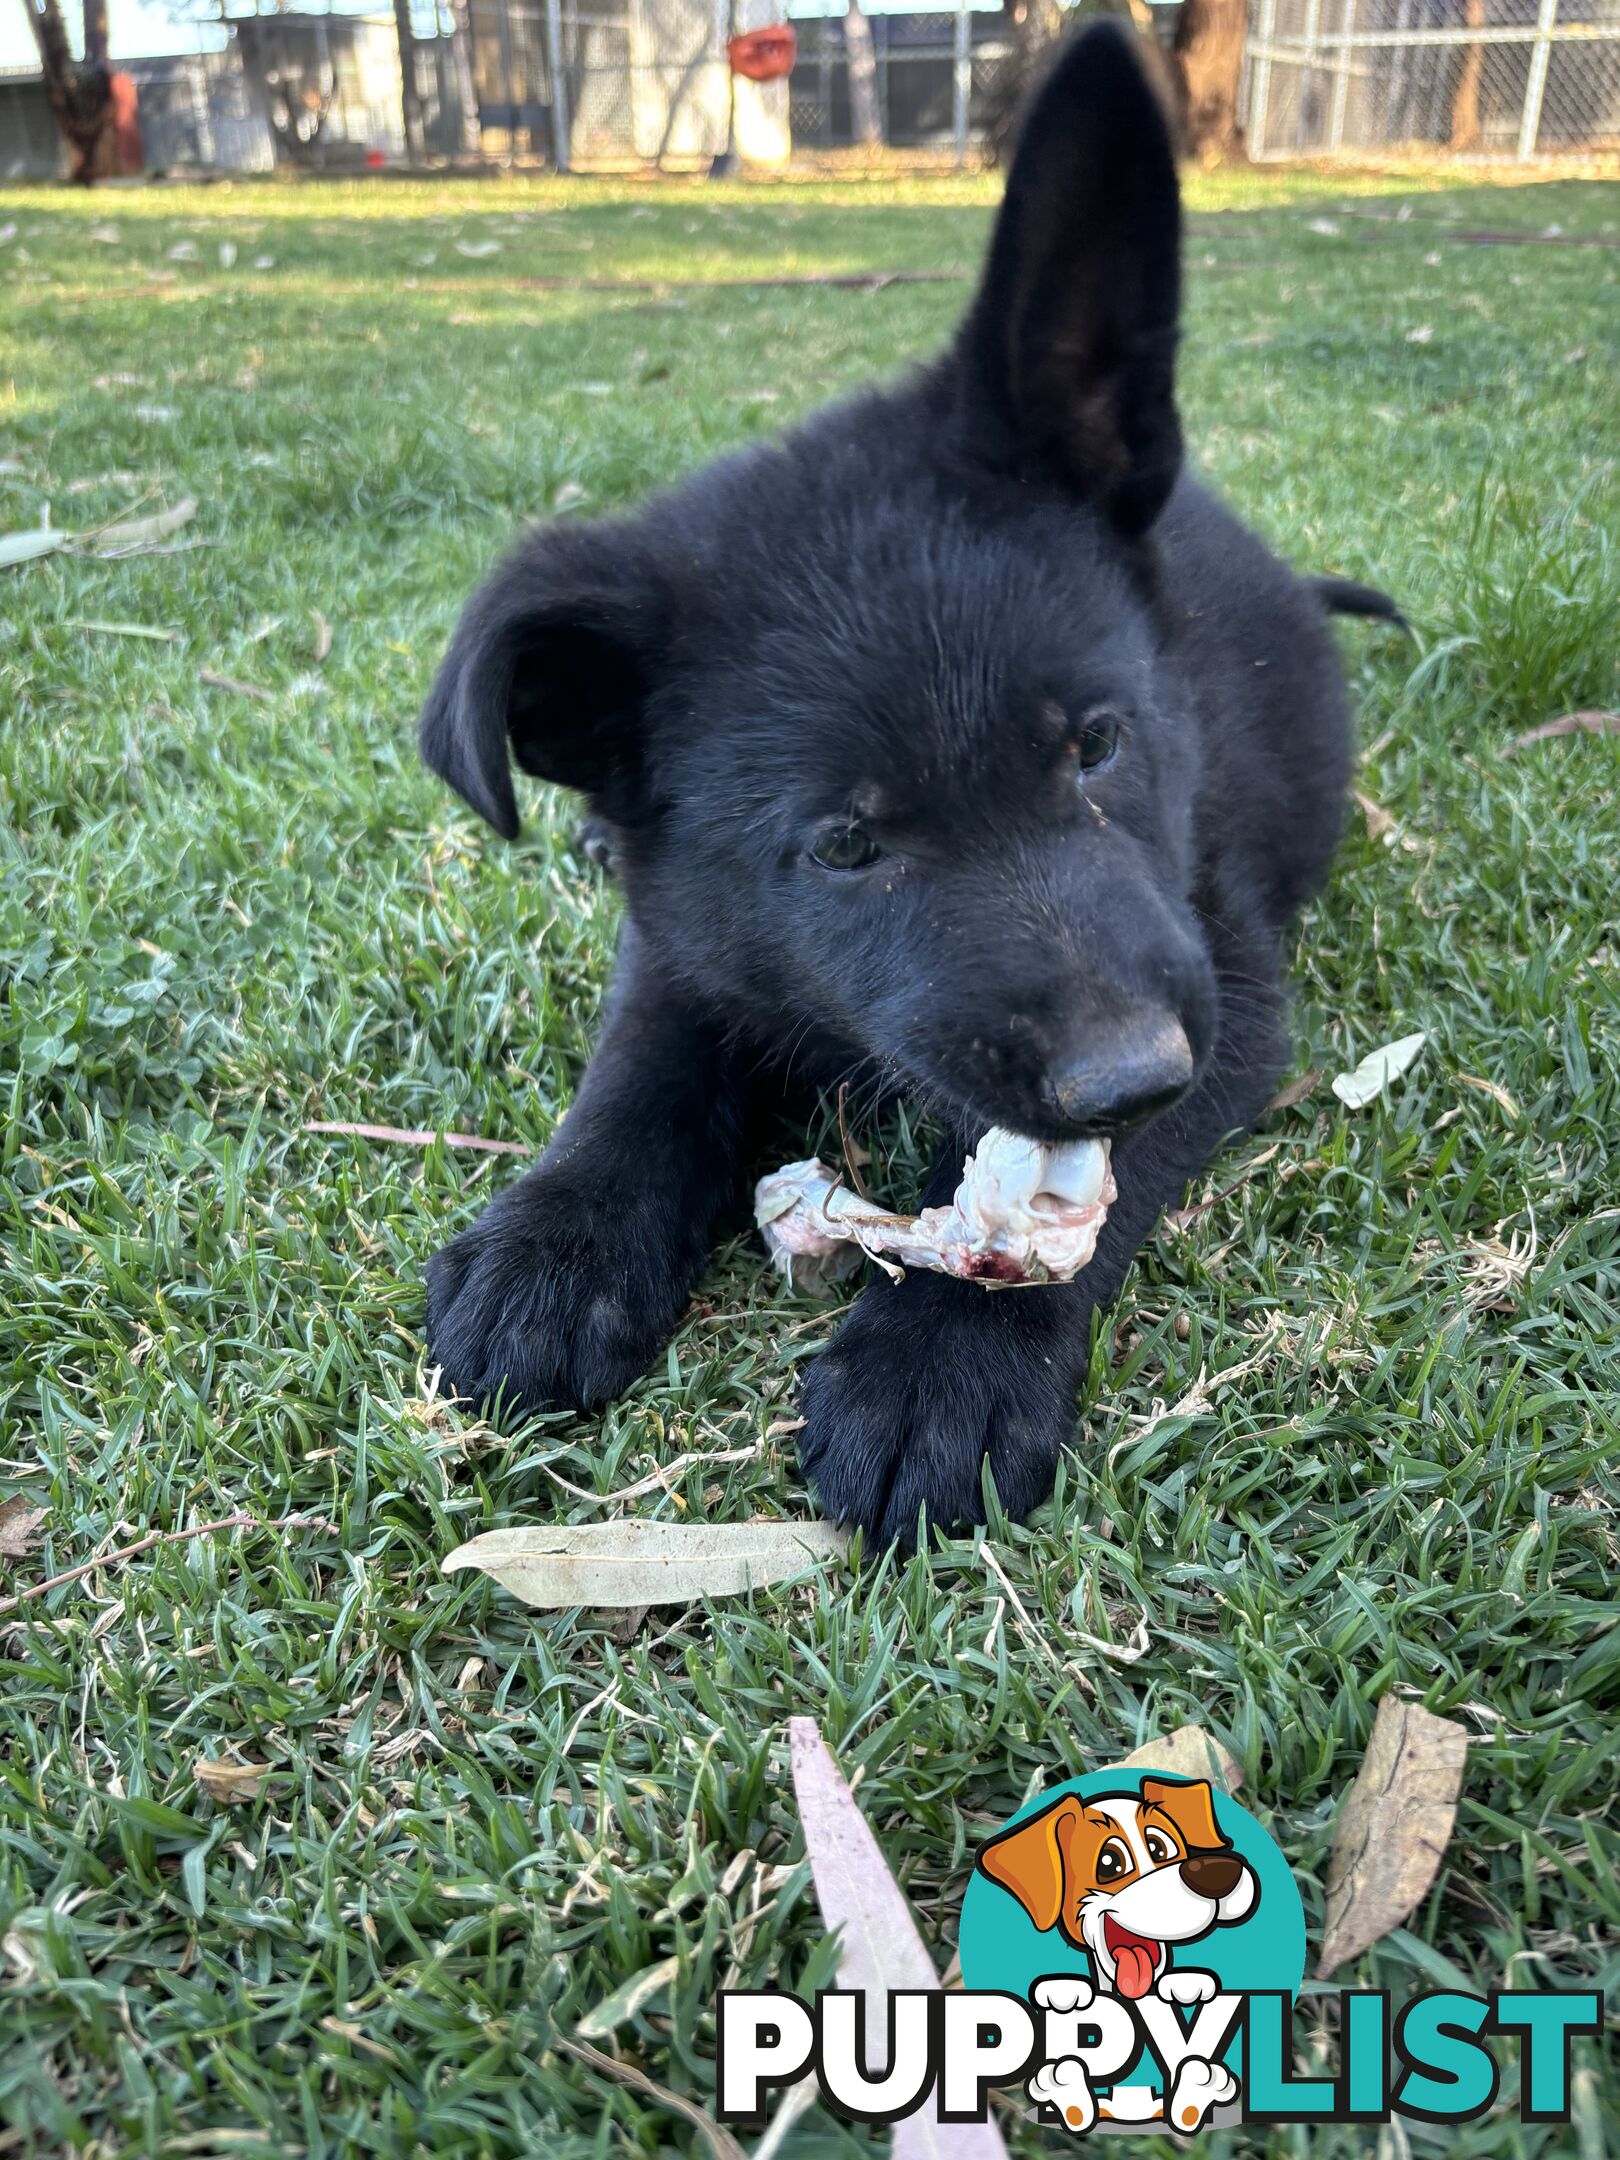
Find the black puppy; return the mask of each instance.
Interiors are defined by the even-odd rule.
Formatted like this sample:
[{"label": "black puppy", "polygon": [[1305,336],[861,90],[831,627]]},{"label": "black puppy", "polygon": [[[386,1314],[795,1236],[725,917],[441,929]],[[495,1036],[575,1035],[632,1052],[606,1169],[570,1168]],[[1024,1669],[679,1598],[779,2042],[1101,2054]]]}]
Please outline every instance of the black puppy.
[{"label": "black puppy", "polygon": [[827,1510],[887,1538],[982,1517],[984,1464],[1015,1515],[1044,1498],[1074,1423],[1096,1307],[1115,1294],[1144,1235],[1228,1134],[1254,1120],[1285,1060],[1281,951],[1290,918],[1321,882],[1340,830],[1351,749],[1327,611],[1393,612],[1364,588],[1300,582],[1183,471],[1173,384],[1179,293],[1179,202],[1170,137],[1128,31],[1104,21],[1070,46],[1027,119],[977,297],[952,349],[909,382],[824,412],[782,443],[724,460],[623,522],[547,527],[528,536],[470,603],[421,720],[422,755],[504,836],[519,829],[509,765],[584,793],[610,834],[628,917],[601,1039],[574,1107],[543,1158],[430,1264],[430,1343],[458,1393],[529,1405],[597,1405],[631,1383],[681,1317],[716,1236],[743,1197],[750,1130],[796,1091],[876,1075],[948,1121],[928,1200],[948,1198],[969,1149],[992,1123],[1052,1142],[1111,1133],[1118,1197],[1091,1266],[1070,1286],[1000,1294],[928,1273],[866,1288],[805,1385],[801,1459]]}]

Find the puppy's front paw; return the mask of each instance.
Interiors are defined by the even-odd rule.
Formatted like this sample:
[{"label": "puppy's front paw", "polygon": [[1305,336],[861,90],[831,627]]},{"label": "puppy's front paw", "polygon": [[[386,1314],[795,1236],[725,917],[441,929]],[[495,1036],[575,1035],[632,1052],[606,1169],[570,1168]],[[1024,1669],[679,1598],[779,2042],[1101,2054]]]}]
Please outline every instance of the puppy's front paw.
[{"label": "puppy's front paw", "polygon": [[1074,1431],[1076,1375],[1052,1322],[1005,1309],[1010,1300],[1050,1298],[1050,1290],[996,1293],[941,1277],[913,1272],[899,1285],[875,1284],[861,1295],[829,1348],[812,1364],[804,1386],[800,1462],[830,1516],[863,1527],[879,1546],[914,1540],[919,1512],[943,1529],[983,1521],[982,1469],[988,1458],[1002,1504],[1014,1518],[1028,1513],[1050,1490],[1059,1453]]},{"label": "puppy's front paw", "polygon": [[595,1408],[621,1393],[643,1372],[682,1314],[691,1276],[665,1230],[642,1209],[612,1207],[543,1167],[506,1190],[476,1222],[436,1255],[428,1266],[428,1332],[430,1348],[448,1387],[463,1398],[481,1402],[501,1392],[509,1409],[527,1411],[553,1407]]}]

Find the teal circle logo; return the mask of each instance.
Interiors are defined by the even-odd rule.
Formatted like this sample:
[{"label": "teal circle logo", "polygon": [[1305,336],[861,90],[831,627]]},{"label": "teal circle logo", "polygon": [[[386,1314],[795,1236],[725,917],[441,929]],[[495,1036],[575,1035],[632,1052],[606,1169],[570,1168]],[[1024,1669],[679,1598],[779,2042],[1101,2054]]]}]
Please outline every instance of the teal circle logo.
[{"label": "teal circle logo", "polygon": [[[1304,1975],[1306,1932],[1302,1902],[1283,1853],[1258,1821],[1211,1781],[1118,1768],[1073,1779],[1032,1799],[982,1848],[965,1896],[958,1942],[963,1982],[968,1989],[1004,1991],[1034,2001],[1041,1982],[1045,2002],[1067,2003],[1066,1978],[1085,1983],[1071,1998],[1112,2010],[1141,2003],[1197,2004],[1201,1992],[1297,1994]],[[1117,2075],[1124,2110],[1162,2103],[1160,2070],[1146,2048]],[[1229,2064],[1242,2048],[1239,2037],[1225,2053]]]}]

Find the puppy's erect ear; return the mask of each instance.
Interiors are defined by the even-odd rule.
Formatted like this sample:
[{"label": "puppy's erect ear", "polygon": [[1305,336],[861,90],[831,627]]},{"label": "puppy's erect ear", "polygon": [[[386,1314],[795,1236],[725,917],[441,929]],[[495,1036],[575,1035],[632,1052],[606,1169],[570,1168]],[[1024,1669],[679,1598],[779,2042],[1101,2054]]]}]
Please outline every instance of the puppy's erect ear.
[{"label": "puppy's erect ear", "polygon": [[970,441],[1013,464],[1021,476],[1055,481],[1094,503],[1128,536],[1143,533],[1164,506],[1181,463],[1181,434],[1172,393],[1179,304],[1179,198],[1170,125],[1131,28],[1105,18],[1072,39],[1032,104],[1018,141],[980,292],[963,331]]},{"label": "puppy's erect ear", "polygon": [[1063,1832],[1083,1814],[1080,1802],[1071,1795],[1065,1795],[1034,1817],[1002,1834],[982,1850],[978,1862],[979,1869],[1018,1899],[1039,1931],[1046,1932],[1056,1924],[1062,1913],[1065,1865]]},{"label": "puppy's erect ear", "polygon": [[533,533],[504,560],[469,602],[424,708],[417,738],[424,761],[507,839],[520,830],[508,760],[534,775],[615,802],[633,782],[640,763],[644,705],[666,637],[668,613],[641,536],[629,525],[602,524]]},{"label": "puppy's erect ear", "polygon": [[1149,1777],[1142,1780],[1140,1795],[1143,1806],[1150,1806],[1169,1817],[1182,1834],[1190,1851],[1229,1850],[1231,1841],[1221,1832],[1214,1815],[1212,1788],[1208,1781],[1185,1783],[1167,1781]]}]

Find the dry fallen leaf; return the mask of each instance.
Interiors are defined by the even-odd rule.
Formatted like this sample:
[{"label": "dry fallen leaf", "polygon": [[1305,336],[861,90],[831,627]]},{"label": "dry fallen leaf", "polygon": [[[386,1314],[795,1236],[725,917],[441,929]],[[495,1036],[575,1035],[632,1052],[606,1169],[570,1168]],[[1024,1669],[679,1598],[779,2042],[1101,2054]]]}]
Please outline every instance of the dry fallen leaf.
[{"label": "dry fallen leaf", "polygon": [[1456,1076],[1460,1083],[1492,1097],[1507,1114],[1516,1120],[1521,1116],[1520,1108],[1510,1093],[1499,1084],[1483,1077],[1460,1073]]},{"label": "dry fallen leaf", "polygon": [[1324,1976],[1353,1959],[1407,1918],[1432,1885],[1454,1824],[1467,1747],[1465,1729],[1418,1706],[1387,1694],[1380,1702],[1363,1763],[1337,1822],[1326,1878],[1325,1921],[1317,1974]]},{"label": "dry fallen leaf", "polygon": [[671,1955],[631,1977],[582,2018],[574,2030],[584,2039],[596,2039],[609,2036],[620,2026],[627,2023],[677,1976],[681,1959]]},{"label": "dry fallen leaf", "polygon": [[188,496],[171,509],[140,518],[127,519],[106,528],[96,537],[96,552],[103,556],[116,556],[137,551],[171,536],[192,521],[197,514],[198,501]]},{"label": "dry fallen leaf", "polygon": [[257,1799],[272,1768],[270,1764],[259,1762],[241,1763],[199,1755],[192,1767],[196,1784],[214,1800],[223,1804]]},{"label": "dry fallen leaf", "polygon": [[1426,1034],[1420,1031],[1380,1046],[1369,1052],[1352,1071],[1337,1074],[1331,1082],[1333,1093],[1351,1109],[1360,1109],[1379,1099],[1387,1086],[1411,1067],[1426,1044]]},{"label": "dry fallen leaf", "polygon": [[113,621],[94,619],[69,619],[62,627],[88,633],[172,644],[180,641],[181,633],[177,630],[131,622]]},{"label": "dry fallen leaf", "polygon": [[46,1519],[49,1510],[35,1507],[22,1495],[13,1495],[0,1504],[0,1559],[19,1560],[28,1557],[36,1544],[40,1527]]},{"label": "dry fallen leaf", "polygon": [[0,535],[0,568],[14,566],[56,552],[68,544],[72,537],[70,533],[43,526]]},{"label": "dry fallen leaf", "polygon": [[316,666],[322,665],[330,653],[333,641],[333,633],[331,625],[318,609],[310,609],[316,632],[313,660]]},{"label": "dry fallen leaf", "polygon": [[1235,1792],[1243,1780],[1239,1765],[1221,1743],[1198,1726],[1187,1724],[1144,1744],[1121,1759],[1117,1768],[1153,1770],[1191,1779],[1207,1779],[1230,1794]]},{"label": "dry fallen leaf", "polygon": [[1352,790],[1353,798],[1365,821],[1368,838],[1374,842],[1399,833],[1399,822],[1394,815],[1360,790]]},{"label": "dry fallen leaf", "polygon": [[1512,757],[1521,749],[1539,741],[1584,733],[1604,735],[1620,733],[1620,713],[1606,710],[1586,709],[1554,718],[1518,735],[1505,745],[1502,753],[1504,757]]},{"label": "dry fallen leaf", "polygon": [[[889,1870],[875,1838],[813,1719],[795,1716],[789,1726],[793,1784],[819,1909],[829,1934],[840,1931],[838,1986],[865,1993],[867,2032],[880,2035],[886,2028],[888,1991],[937,1989],[940,1983],[904,1895]],[[892,2160],[1006,2160],[1005,2146],[995,2125],[940,2123],[930,2102],[921,2112],[893,2125]]]},{"label": "dry fallen leaf", "polygon": [[490,1532],[462,1544],[441,1562],[444,1572],[479,1568],[527,1604],[548,1609],[631,1607],[737,1595],[805,1574],[818,1560],[843,1557],[848,1536],[829,1523],[773,1521],[746,1524],[623,1520],[582,1525],[530,1526]]},{"label": "dry fallen leaf", "polygon": [[1322,1069],[1313,1067],[1277,1091],[1268,1101],[1264,1107],[1267,1112],[1290,1109],[1305,1101],[1314,1091],[1323,1077]]}]

